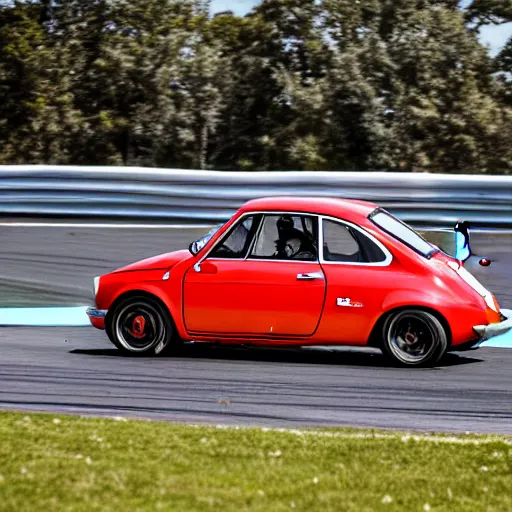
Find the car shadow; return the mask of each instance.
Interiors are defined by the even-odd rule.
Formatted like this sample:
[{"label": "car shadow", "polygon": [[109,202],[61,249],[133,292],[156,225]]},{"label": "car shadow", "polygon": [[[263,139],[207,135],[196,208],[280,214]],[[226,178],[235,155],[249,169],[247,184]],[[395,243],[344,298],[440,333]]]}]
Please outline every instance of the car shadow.
[{"label": "car shadow", "polygon": [[[293,348],[259,348],[231,347],[210,345],[190,344],[182,348],[176,353],[172,355],[163,354],[157,359],[177,359],[181,358],[238,361],[302,364],[337,365],[388,368],[398,367],[382,355],[379,350],[360,348],[355,349],[346,347],[330,349],[308,348],[301,349]],[[150,359],[152,356],[133,356],[122,352],[114,348],[108,349],[73,349],[70,353],[80,355],[115,357],[133,359]],[[482,362],[482,359],[454,353],[448,353],[434,369]]]}]

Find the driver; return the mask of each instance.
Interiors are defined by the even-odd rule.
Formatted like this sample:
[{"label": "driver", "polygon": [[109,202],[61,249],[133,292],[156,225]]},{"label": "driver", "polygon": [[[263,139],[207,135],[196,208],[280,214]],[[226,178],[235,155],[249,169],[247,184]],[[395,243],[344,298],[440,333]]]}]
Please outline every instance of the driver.
[{"label": "driver", "polygon": [[314,257],[315,250],[309,238],[301,231],[295,228],[292,216],[286,215],[280,217],[276,223],[279,239],[275,241],[276,247],[275,257],[286,259],[290,259],[298,255],[302,255],[306,257]]}]

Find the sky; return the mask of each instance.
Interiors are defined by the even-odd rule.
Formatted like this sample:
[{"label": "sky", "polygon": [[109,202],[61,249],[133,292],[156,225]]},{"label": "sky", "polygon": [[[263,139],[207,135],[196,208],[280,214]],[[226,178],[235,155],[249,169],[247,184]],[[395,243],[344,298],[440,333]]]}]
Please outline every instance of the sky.
[{"label": "sky", "polygon": [[[489,46],[490,52],[493,55],[497,54],[506,42],[512,35],[512,23],[508,23],[500,26],[488,26],[481,29],[480,38],[483,44]],[[258,0],[212,0],[212,8],[213,12],[217,12],[226,10],[230,10],[239,15],[244,15],[255,5],[260,1]],[[463,4],[467,3],[468,0],[463,0]]]}]

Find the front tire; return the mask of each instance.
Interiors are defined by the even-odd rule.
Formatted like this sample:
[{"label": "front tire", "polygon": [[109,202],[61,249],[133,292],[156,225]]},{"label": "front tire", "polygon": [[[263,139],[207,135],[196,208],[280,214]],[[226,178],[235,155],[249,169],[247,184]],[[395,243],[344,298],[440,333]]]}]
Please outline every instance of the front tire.
[{"label": "front tire", "polygon": [[391,314],[384,323],[383,330],[383,340],[382,347],[384,354],[400,365],[416,367],[421,366],[434,366],[446,353],[448,345],[448,339],[446,331],[439,319],[432,314],[421,310],[407,309]]},{"label": "front tire", "polygon": [[115,306],[107,325],[107,334],[114,345],[124,353],[136,356],[160,355],[177,345],[177,338],[175,326],[168,311],[158,300],[145,296],[137,296],[124,299]]}]

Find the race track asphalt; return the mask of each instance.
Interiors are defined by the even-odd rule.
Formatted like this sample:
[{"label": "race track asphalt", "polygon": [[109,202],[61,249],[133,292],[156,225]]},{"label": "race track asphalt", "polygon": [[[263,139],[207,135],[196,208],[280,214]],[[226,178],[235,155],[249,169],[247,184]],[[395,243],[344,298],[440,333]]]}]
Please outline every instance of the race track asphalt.
[{"label": "race track asphalt", "polygon": [[15,227],[0,225],[0,306],[24,306],[90,305],[92,298],[92,281],[95,276],[107,273],[126,264],[159,254],[185,248],[192,242],[207,232],[209,228],[195,229],[172,229],[160,228],[154,229],[96,228],[68,228],[47,226],[41,227]]},{"label": "race track asphalt", "polygon": [[[442,366],[432,369],[399,369],[387,366],[380,354],[353,352],[244,350],[190,346],[177,358],[143,359],[123,357],[110,345],[103,333],[90,328],[0,328],[0,408],[133,416],[177,421],[279,426],[361,426],[405,429],[512,433],[512,349],[486,349],[449,356]],[[184,247],[208,229],[114,229],[55,227],[0,227],[0,306],[88,305],[92,298],[92,278],[133,261]],[[503,308],[512,308],[512,235],[474,235],[474,248],[478,255],[493,258],[493,267],[473,269],[480,280],[496,294]]]},{"label": "race track asphalt", "polygon": [[111,346],[103,333],[90,328],[0,328],[0,408],[148,418],[189,422],[292,427],[305,426],[337,426],[372,427],[427,431],[464,431],[512,434],[512,349],[488,349],[449,355],[443,365],[432,369],[399,369],[387,366],[381,355],[347,350],[336,352],[319,351],[253,350],[190,346],[178,357],[142,358],[124,357]]}]

